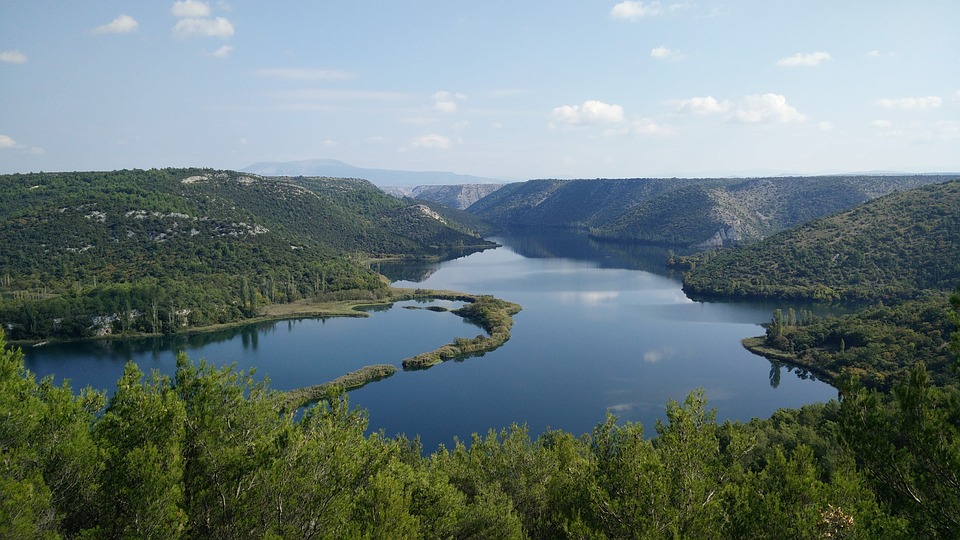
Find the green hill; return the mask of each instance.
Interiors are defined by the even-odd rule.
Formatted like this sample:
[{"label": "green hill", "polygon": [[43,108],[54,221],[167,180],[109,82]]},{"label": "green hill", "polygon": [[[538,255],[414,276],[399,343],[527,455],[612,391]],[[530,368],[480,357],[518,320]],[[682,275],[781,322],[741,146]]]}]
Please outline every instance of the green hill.
[{"label": "green hill", "polygon": [[881,195],[957,178],[953,176],[918,175],[914,176],[838,176],[735,179],[653,179],[539,180],[507,185],[469,207],[469,211],[504,228],[539,227],[588,228],[594,238],[613,241],[696,247],[718,247],[749,243],[804,222],[850,208]]},{"label": "green hill", "polygon": [[851,300],[912,297],[924,289],[951,290],[960,282],[960,182],[954,181],[888,195],[835,215],[807,223],[750,246],[721,253],[711,258],[702,256],[685,278],[684,287],[689,293],[751,297]]},{"label": "green hill", "polygon": [[0,176],[4,196],[0,209],[0,319],[13,339],[80,336],[108,330],[174,331],[181,327],[225,322],[253,314],[258,304],[283,302],[340,291],[364,291],[371,295],[385,287],[379,276],[359,263],[370,257],[443,257],[472,247],[493,245],[419,206],[393,199],[365,180],[305,178],[267,178],[241,173],[203,169],[154,170],[21,174]]}]

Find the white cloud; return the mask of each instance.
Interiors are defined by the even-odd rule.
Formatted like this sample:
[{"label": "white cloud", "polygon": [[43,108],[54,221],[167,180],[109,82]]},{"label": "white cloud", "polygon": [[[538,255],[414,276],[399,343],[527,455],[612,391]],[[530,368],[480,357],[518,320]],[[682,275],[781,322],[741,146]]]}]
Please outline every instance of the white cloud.
[{"label": "white cloud", "polygon": [[25,63],[27,60],[27,56],[21,52],[13,50],[15,51],[0,51],[0,62],[9,63]]},{"label": "white cloud", "polygon": [[928,96],[926,97],[913,97],[893,99],[884,98],[877,101],[877,105],[886,108],[894,108],[906,110],[920,110],[924,109],[937,108],[941,106],[943,101],[939,96]]},{"label": "white cloud", "polygon": [[865,55],[871,58],[877,58],[881,56],[881,54],[879,50],[873,49],[875,50],[868,51]]},{"label": "white cloud", "polygon": [[42,155],[46,152],[41,148],[31,147],[17,143],[12,137],[0,134],[0,150],[7,149],[12,149],[32,155]]},{"label": "white cloud", "polygon": [[466,99],[466,95],[459,93],[453,93],[446,91],[439,91],[434,94],[431,97],[435,102],[433,107],[436,111],[444,113],[450,113],[454,112],[458,109],[457,100],[461,101]]},{"label": "white cloud", "polygon": [[833,123],[828,121],[822,121],[817,124],[818,130],[826,132],[833,131],[834,127]]},{"label": "white cloud", "polygon": [[224,58],[228,56],[232,51],[234,47],[227,45],[223,45],[211,54],[213,56],[219,58]]},{"label": "white cloud", "polygon": [[230,21],[222,17],[212,18],[184,18],[179,20],[174,27],[173,31],[175,35],[182,37],[191,37],[195,36],[228,38],[234,34],[234,27]]},{"label": "white cloud", "polygon": [[135,19],[127,15],[120,15],[111,22],[101,26],[96,27],[93,31],[94,34],[125,33],[129,33],[135,31],[139,25]]},{"label": "white cloud", "polygon": [[645,118],[639,118],[631,121],[629,128],[629,133],[637,135],[648,136],[655,136],[670,135],[674,133],[675,129],[670,126],[656,123],[655,121]]},{"label": "white cloud", "polygon": [[450,101],[437,101],[434,105],[434,110],[444,113],[452,113],[457,110],[457,106],[456,102]]},{"label": "white cloud", "polygon": [[335,70],[308,68],[264,68],[254,72],[255,76],[261,77],[298,80],[340,80],[352,78],[352,74],[346,72]]},{"label": "white cloud", "polygon": [[411,144],[411,146],[415,148],[438,149],[444,150],[450,148],[452,145],[452,141],[447,137],[437,134],[430,134],[415,138]]},{"label": "white cloud", "polygon": [[664,46],[660,46],[651,50],[650,55],[652,58],[660,60],[672,60],[676,61],[681,60],[685,57],[681,52],[670,49]]},{"label": "white cloud", "polygon": [[617,19],[636,20],[646,16],[658,15],[662,10],[658,1],[647,4],[637,1],[624,1],[615,5],[610,12],[611,17]]},{"label": "white cloud", "polygon": [[694,97],[689,99],[681,100],[678,104],[677,109],[683,112],[698,114],[714,114],[726,112],[730,109],[731,105],[728,101],[719,101],[710,95],[705,97]]},{"label": "white cloud", "polygon": [[802,122],[806,120],[806,116],[800,113],[793,107],[786,103],[786,99],[783,95],[768,93],[761,95],[749,95],[742,99],[734,115],[735,119],[744,123],[759,123],[764,122],[789,123]]},{"label": "white cloud", "polygon": [[211,12],[209,4],[205,2],[194,0],[186,0],[182,1],[174,1],[172,9],[172,13],[175,17],[182,18],[205,18],[210,16]]},{"label": "white cloud", "polygon": [[783,58],[778,61],[777,65],[789,67],[801,66],[812,67],[817,66],[823,62],[831,59],[831,55],[826,52],[816,52],[812,53],[798,53],[792,56]]},{"label": "white cloud", "polygon": [[953,98],[954,101],[960,103],[960,90],[959,90],[954,93]]},{"label": "white cloud", "polygon": [[610,16],[615,19],[636,20],[649,16],[654,16],[659,15],[667,11],[671,12],[686,8],[690,6],[690,2],[673,3],[664,8],[659,1],[654,1],[647,3],[639,1],[633,1],[627,0],[616,4],[610,11]]},{"label": "white cloud", "polygon": [[624,121],[624,109],[619,105],[609,104],[596,100],[589,100],[580,105],[564,106],[554,108],[551,115],[552,119],[563,124],[574,125],[605,124],[615,124]]}]

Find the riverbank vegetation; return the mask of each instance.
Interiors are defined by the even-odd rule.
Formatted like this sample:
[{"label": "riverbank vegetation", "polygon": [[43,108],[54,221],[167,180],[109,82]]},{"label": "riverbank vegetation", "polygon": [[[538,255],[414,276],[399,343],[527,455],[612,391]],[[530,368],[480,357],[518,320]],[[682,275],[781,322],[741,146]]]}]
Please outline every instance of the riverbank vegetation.
[{"label": "riverbank vegetation", "polygon": [[[934,383],[939,386],[955,385],[957,381],[956,362],[949,349],[951,332],[955,329],[947,293],[929,292],[917,300],[875,305],[854,313],[836,317],[816,317],[802,312],[799,316],[793,308],[775,311],[764,336],[744,340],[744,345],[751,351],[766,357],[813,371],[837,387],[846,379],[854,378],[865,386],[889,391],[893,386],[907,379],[917,363],[924,362]],[[954,304],[960,303],[960,293],[952,296]]]},{"label": "riverbank vegetation", "polygon": [[[478,325],[488,332],[486,336],[481,334],[472,339],[464,338],[457,338],[451,343],[442,346],[432,351],[427,352],[402,360],[403,369],[425,369],[447,360],[464,358],[481,354],[495,350],[509,340],[514,316],[522,309],[519,305],[487,295],[474,296],[469,295],[469,304],[452,312]],[[460,295],[460,299],[465,299],[468,295]]]},{"label": "riverbank vegetation", "polygon": [[358,389],[370,383],[382,380],[391,376],[397,371],[396,367],[390,364],[374,364],[368,365],[339,377],[331,381],[316,385],[298,388],[284,393],[285,408],[292,410],[329,398],[332,394],[337,395],[342,392]]},{"label": "riverbank vegetation", "polygon": [[313,538],[374,537],[447,538],[954,538],[960,524],[960,454],[957,447],[960,394],[931,386],[920,363],[887,403],[863,389],[842,400],[741,423],[717,422],[701,391],[666,406],[666,419],[649,435],[641,425],[602,418],[591,434],[578,435],[551,430],[533,439],[523,426],[514,426],[424,454],[416,441],[366,431],[366,416],[334,392],[296,419],[283,407],[284,397],[246,374],[194,363],[181,354],[175,376],[145,375],[130,363],[109,400],[102,394],[53,386],[49,379],[38,381],[24,369],[21,352],[5,347],[0,333],[0,534],[7,538],[109,537],[217,538],[236,537]]}]

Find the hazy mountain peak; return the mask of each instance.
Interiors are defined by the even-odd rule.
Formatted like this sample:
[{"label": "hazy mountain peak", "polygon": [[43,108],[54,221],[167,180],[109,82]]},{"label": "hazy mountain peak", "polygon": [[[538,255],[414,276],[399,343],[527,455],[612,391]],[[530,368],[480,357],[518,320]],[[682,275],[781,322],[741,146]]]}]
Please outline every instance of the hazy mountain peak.
[{"label": "hazy mountain peak", "polygon": [[307,160],[284,162],[258,162],[241,170],[266,176],[306,176],[363,178],[379,186],[403,186],[473,184],[503,183],[497,179],[440,171],[411,171],[357,167],[335,159],[318,158]]}]

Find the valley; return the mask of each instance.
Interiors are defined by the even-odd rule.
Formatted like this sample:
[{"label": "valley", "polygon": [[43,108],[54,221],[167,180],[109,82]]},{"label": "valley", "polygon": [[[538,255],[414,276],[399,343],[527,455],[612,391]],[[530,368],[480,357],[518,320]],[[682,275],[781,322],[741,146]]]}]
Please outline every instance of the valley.
[{"label": "valley", "polygon": [[[668,521],[685,534],[809,536],[851,531],[862,537],[949,537],[955,528],[958,415],[956,359],[960,355],[956,176],[529,181],[501,186],[462,210],[431,201],[391,197],[362,179],[271,177],[205,169],[156,170],[0,176],[11,196],[0,203],[0,264],[0,341],[44,345],[0,352],[1,407],[19,425],[15,431],[0,427],[7,457],[3,488],[20,494],[68,481],[73,487],[27,504],[59,515],[56,527],[70,534],[125,522],[110,511],[108,485],[128,490],[127,479],[149,474],[139,490],[164,485],[178,494],[197,481],[223,487],[211,467],[257,487],[218,507],[197,493],[189,503],[170,501],[199,532],[204,512],[224,531],[281,498],[324,496],[331,481],[353,485],[368,504],[337,499],[350,517],[299,508],[297,514],[328,523],[370,524],[362,504],[385,505],[387,490],[408,490],[394,511],[456,535],[563,536],[570,528],[618,537],[673,507]],[[162,452],[189,465],[169,471],[141,451]],[[296,487],[279,481],[289,473],[309,482]],[[635,508],[611,522],[610,507]],[[767,502],[813,500],[807,507]],[[668,503],[685,493],[692,505]],[[448,496],[447,511],[430,502]],[[325,462],[323,471],[300,466]]]}]

